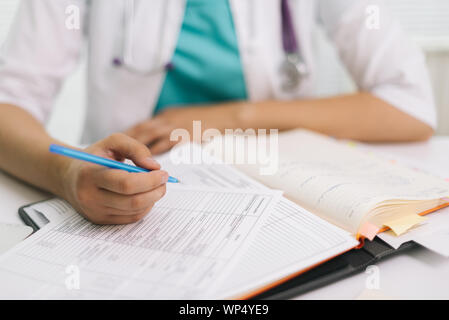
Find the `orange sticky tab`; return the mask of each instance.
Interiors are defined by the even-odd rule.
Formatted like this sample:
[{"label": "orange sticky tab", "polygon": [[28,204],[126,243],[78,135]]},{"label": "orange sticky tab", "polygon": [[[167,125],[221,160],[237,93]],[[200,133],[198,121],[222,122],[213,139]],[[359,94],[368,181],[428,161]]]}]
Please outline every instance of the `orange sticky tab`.
[{"label": "orange sticky tab", "polygon": [[373,224],[368,222],[363,225],[359,232],[360,234],[371,241],[372,241],[377,234],[379,232],[380,228]]}]

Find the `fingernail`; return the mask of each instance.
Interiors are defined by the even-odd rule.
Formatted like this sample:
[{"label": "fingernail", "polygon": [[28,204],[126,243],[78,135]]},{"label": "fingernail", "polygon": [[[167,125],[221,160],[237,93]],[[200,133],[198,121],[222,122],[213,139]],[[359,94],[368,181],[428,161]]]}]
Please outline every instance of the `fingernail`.
[{"label": "fingernail", "polygon": [[153,166],[160,167],[160,165],[157,161],[152,158],[147,158],[147,161],[148,165]]},{"label": "fingernail", "polygon": [[167,172],[163,172],[162,179],[162,183],[164,184],[168,182],[169,176]]}]

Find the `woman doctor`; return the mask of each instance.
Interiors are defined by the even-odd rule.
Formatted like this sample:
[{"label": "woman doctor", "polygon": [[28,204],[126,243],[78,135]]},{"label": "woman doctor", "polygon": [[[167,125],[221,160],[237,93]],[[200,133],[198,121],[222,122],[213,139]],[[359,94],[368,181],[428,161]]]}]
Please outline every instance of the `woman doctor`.
[{"label": "woman doctor", "polygon": [[[192,120],[201,120],[203,129],[263,128],[285,130],[295,128],[306,128],[338,137],[370,141],[410,141],[427,139],[432,135],[436,120],[430,85],[422,53],[404,36],[398,23],[391,18],[382,6],[378,6],[378,25],[369,26],[367,10],[376,1],[351,0],[152,0],[22,0],[16,19],[1,53],[0,68],[0,168],[21,179],[66,199],[81,213],[95,223],[106,224],[130,223],[141,219],[164,194],[168,176],[151,157],[172,147],[169,136],[174,128],[192,129]],[[62,83],[78,63],[83,48],[87,48],[88,64],[88,104],[83,142],[92,143],[87,152],[116,159],[130,158],[139,166],[155,170],[149,173],[131,173],[103,168],[50,154],[47,147],[56,141],[48,135],[44,127]],[[317,23],[322,23],[358,88],[355,94],[317,99],[312,98],[316,69],[311,48],[311,31]],[[81,18],[80,29],[72,24],[66,12],[79,13]]]}]

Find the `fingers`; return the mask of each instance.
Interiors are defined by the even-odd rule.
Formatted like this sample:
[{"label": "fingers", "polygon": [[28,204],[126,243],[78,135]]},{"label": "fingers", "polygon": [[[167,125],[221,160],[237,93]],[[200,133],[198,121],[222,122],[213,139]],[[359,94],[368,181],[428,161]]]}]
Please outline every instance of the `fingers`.
[{"label": "fingers", "polygon": [[160,123],[157,119],[152,119],[139,124],[128,131],[127,133],[132,137],[138,141],[146,145],[151,145],[155,141],[161,138],[166,135],[165,126]]},{"label": "fingers", "polygon": [[171,140],[167,138],[157,141],[154,145],[150,146],[150,148],[151,152],[156,155],[161,154],[170,150],[173,146],[177,144],[177,141],[171,141]]},{"label": "fingers", "polygon": [[158,187],[151,191],[143,193],[135,194],[130,196],[118,194],[110,191],[104,190],[99,190],[98,197],[98,202],[104,205],[108,210],[109,215],[132,215],[138,213],[142,211],[147,211],[158,201],[165,195],[166,191],[166,186],[165,184]]},{"label": "fingers", "polygon": [[107,151],[112,152],[116,156],[120,158],[126,158],[131,160],[138,166],[148,169],[152,170],[156,170],[160,169],[160,165],[156,161],[151,158],[151,153],[147,147],[143,144],[136,140],[124,134],[117,133],[112,135],[106,139],[101,142],[101,147]]},{"label": "fingers", "polygon": [[158,150],[158,155],[164,151],[168,151],[177,142],[171,142],[170,139],[171,134],[174,128],[173,126],[154,119],[152,120],[146,121],[138,125],[127,132],[131,136],[140,142],[147,146],[152,150],[155,145],[160,144],[156,150]]},{"label": "fingers", "polygon": [[170,149],[179,142],[175,141],[171,141],[170,137],[173,127],[160,122],[155,119],[153,120],[149,120],[142,123],[129,130],[127,133],[137,140],[144,144],[148,146],[151,151],[154,155],[160,154],[170,150]]},{"label": "fingers", "polygon": [[124,224],[128,224],[135,223],[143,219],[148,213],[147,211],[146,213],[142,213],[134,215],[128,216],[108,216],[106,221],[101,224],[117,225]]},{"label": "fingers", "polygon": [[142,212],[136,214],[130,215],[104,215],[106,216],[85,217],[88,219],[92,222],[99,225],[115,225],[128,224],[135,223],[143,219],[149,212],[149,209],[148,211]]},{"label": "fingers", "polygon": [[150,191],[166,183],[167,183],[169,176],[167,172],[159,170],[146,173],[131,173],[121,170],[105,169],[95,172],[94,178],[98,187],[118,194],[127,195],[133,195]]},{"label": "fingers", "polygon": [[149,213],[157,201],[158,201],[166,194],[166,185],[164,184],[148,192],[131,195],[118,194],[113,192],[96,188],[92,188],[88,193],[85,193],[81,200],[81,206],[76,206],[81,209],[80,213],[84,215],[90,221],[97,224],[125,224],[137,222]]},{"label": "fingers", "polygon": [[135,195],[128,196],[117,194],[103,190],[98,190],[95,193],[95,199],[90,199],[93,201],[84,201],[84,208],[81,212],[87,219],[96,224],[125,224],[134,223],[144,218],[151,210],[157,201],[158,201],[166,194],[166,186],[165,184],[149,192]]}]

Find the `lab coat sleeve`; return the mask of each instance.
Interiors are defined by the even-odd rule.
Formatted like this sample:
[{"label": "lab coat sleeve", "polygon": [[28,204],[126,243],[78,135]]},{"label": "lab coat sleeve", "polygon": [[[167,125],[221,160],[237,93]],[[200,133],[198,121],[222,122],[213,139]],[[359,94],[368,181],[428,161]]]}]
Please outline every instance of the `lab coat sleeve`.
[{"label": "lab coat sleeve", "polygon": [[26,110],[41,122],[45,122],[50,114],[54,101],[65,78],[74,68],[78,63],[82,46],[83,32],[82,22],[85,9],[85,0],[21,0],[15,19],[8,36],[0,51],[0,102],[18,106]]},{"label": "lab coat sleeve", "polygon": [[369,92],[408,114],[435,128],[436,124],[436,113],[432,89],[423,53],[406,35],[398,22],[390,14],[381,1],[349,0],[320,0],[318,4],[318,14],[332,40],[337,48],[340,57],[360,90]]}]

